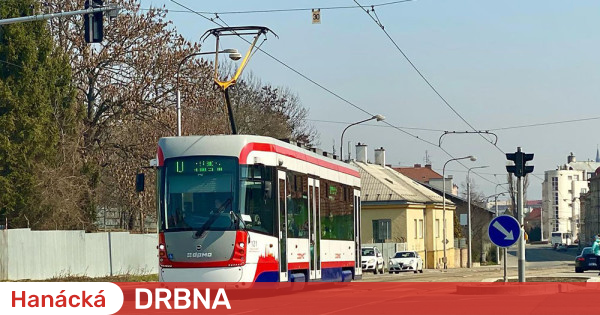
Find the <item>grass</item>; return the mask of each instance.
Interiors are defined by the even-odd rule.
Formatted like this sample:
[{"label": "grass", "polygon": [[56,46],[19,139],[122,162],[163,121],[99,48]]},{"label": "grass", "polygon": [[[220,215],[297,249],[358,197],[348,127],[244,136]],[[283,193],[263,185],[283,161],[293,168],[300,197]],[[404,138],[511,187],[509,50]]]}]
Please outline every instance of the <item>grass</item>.
[{"label": "grass", "polygon": [[142,275],[127,274],[125,275],[114,276],[98,277],[94,278],[85,276],[72,276],[72,275],[56,277],[44,280],[17,280],[20,282],[33,282],[31,281],[40,282],[154,282],[158,281],[158,274]]},{"label": "grass", "polygon": [[[590,278],[580,277],[528,277],[527,279],[526,277],[526,282],[586,282]],[[508,279],[508,282],[518,282],[518,279]],[[498,282],[503,282],[503,280],[502,279],[495,281]]]}]

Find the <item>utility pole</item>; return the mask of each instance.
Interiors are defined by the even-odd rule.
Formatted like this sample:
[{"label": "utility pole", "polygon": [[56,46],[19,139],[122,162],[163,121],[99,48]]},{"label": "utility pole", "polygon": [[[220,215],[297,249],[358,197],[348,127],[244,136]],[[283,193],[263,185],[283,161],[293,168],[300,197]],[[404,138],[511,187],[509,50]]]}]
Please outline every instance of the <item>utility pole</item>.
[{"label": "utility pole", "polygon": [[519,282],[525,282],[525,242],[523,224],[524,224],[523,205],[523,177],[532,172],[533,172],[534,166],[526,166],[527,161],[533,160],[534,154],[527,154],[522,152],[519,146],[516,153],[506,153],[507,160],[513,161],[515,165],[507,165],[506,168],[509,173],[513,173],[517,178],[518,182],[517,189],[517,217],[520,227],[520,234],[518,242],[518,274]]}]

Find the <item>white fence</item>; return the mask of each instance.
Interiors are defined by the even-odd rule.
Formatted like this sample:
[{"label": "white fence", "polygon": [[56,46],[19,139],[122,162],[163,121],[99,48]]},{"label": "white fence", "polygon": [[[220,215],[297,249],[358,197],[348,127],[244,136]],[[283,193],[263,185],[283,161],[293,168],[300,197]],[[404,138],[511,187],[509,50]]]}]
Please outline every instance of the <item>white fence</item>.
[{"label": "white fence", "polygon": [[131,234],[124,232],[87,233],[83,231],[32,231],[28,229],[11,229],[0,231],[0,280],[16,280],[27,279],[38,280],[64,276],[83,276],[96,277],[129,274],[146,274],[157,273],[157,248],[158,240],[156,234]]}]

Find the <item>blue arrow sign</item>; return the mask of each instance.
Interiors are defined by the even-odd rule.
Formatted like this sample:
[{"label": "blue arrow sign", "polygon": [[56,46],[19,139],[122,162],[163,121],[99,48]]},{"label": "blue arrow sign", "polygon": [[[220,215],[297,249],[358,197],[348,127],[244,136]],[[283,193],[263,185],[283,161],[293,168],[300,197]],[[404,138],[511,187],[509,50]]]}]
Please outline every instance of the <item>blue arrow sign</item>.
[{"label": "blue arrow sign", "polygon": [[500,247],[509,247],[516,243],[520,236],[520,226],[518,221],[514,217],[507,215],[502,215],[493,219],[490,223],[488,227],[488,234],[491,241],[496,245]]}]

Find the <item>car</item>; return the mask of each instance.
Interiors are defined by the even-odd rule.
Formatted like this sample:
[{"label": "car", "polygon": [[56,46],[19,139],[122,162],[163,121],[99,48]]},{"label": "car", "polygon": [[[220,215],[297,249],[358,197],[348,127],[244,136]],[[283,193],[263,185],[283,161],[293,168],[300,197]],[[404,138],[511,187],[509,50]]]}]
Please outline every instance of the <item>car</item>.
[{"label": "car", "polygon": [[410,271],[423,273],[423,261],[417,252],[413,251],[400,251],[395,253],[394,257],[390,258],[388,265],[388,269],[390,274],[395,273],[399,273],[403,271]]},{"label": "car", "polygon": [[582,250],[581,254],[576,257],[575,262],[575,273],[581,273],[587,270],[600,270],[600,266],[598,266],[597,262],[597,258],[592,251],[592,247],[586,247]]},{"label": "car", "polygon": [[377,247],[362,247],[361,252],[362,260],[361,258],[362,270],[365,271],[373,271],[374,275],[378,273],[383,274],[385,266],[384,265],[384,260],[381,253]]}]

